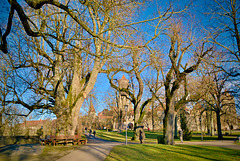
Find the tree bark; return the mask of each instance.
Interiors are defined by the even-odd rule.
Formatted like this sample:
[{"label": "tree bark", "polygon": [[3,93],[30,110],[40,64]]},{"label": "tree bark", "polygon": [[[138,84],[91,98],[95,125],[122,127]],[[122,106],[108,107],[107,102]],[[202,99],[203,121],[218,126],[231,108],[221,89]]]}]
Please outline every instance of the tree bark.
[{"label": "tree bark", "polygon": [[174,142],[174,129],[175,113],[175,109],[174,104],[175,106],[175,101],[174,97],[175,95],[175,91],[172,96],[168,97],[166,97],[166,111],[168,108],[168,112],[165,111],[164,124],[165,127],[163,128],[164,130],[163,129],[163,134],[165,137],[164,142],[165,140],[165,144],[172,145],[176,144]]},{"label": "tree bark", "polygon": [[211,132],[211,117],[210,112],[208,109],[206,113],[207,121],[207,133],[210,134]]},{"label": "tree bark", "polygon": [[177,133],[178,135],[177,130],[178,125],[177,127],[178,117],[176,113],[175,118],[175,125],[174,123],[175,127],[174,134],[174,138],[178,138]]},{"label": "tree bark", "polygon": [[217,123],[218,135],[218,139],[221,140],[223,139],[221,127],[220,113],[220,110],[218,110],[216,111]]},{"label": "tree bark", "polygon": [[214,127],[213,114],[211,109],[211,136],[214,136],[215,134]]},{"label": "tree bark", "polygon": [[152,132],[154,132],[154,125],[155,127],[154,122],[154,100],[152,103]]},{"label": "tree bark", "polygon": [[172,145],[174,145],[174,116],[175,118],[174,113],[174,111],[170,110],[169,111],[167,119],[168,121],[166,131],[165,140],[165,144]]}]

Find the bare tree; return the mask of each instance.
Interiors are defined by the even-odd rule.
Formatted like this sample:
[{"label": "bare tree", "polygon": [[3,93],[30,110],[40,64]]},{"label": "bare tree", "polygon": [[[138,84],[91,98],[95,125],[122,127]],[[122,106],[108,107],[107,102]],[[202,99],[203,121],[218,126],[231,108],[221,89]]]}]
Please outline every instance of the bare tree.
[{"label": "bare tree", "polygon": [[[23,24],[24,29],[20,28],[21,31],[10,37],[11,43],[16,43],[16,50],[11,48],[9,54],[9,60],[19,81],[15,78],[13,86],[8,87],[14,91],[14,99],[8,99],[8,103],[20,104],[29,110],[29,113],[36,109],[49,109],[57,116],[59,128],[70,134],[74,134],[77,124],[78,113],[82,104],[86,97],[93,88],[97,78],[97,76],[107,59],[111,58],[112,54],[112,48],[109,42],[114,42],[117,36],[113,31],[118,30],[131,16],[132,12],[130,8],[134,8],[136,5],[130,2],[125,3],[117,2],[93,1],[87,4],[83,3],[78,4],[65,2],[68,6],[75,5],[80,6],[75,10],[71,10],[66,6],[56,1],[57,7],[49,6],[41,6],[40,10],[24,9],[28,15],[27,17],[23,11],[23,8],[15,1],[11,1],[11,7],[19,13],[20,20]],[[23,96],[30,93],[33,97],[26,101]],[[118,15],[119,11],[125,13],[124,18]],[[26,72],[29,77],[22,76],[22,71]],[[32,38],[22,33],[25,30]],[[31,31],[32,25],[36,32]],[[8,35],[6,31],[3,37]],[[21,91],[17,90],[17,87],[21,88]],[[27,23],[31,21],[31,26]],[[7,28],[12,28],[12,24]],[[20,43],[24,40],[25,44]],[[90,26],[92,31],[88,30]],[[21,35],[20,39],[17,34]],[[85,28],[87,24],[89,27]],[[22,19],[24,17],[27,19]]]},{"label": "bare tree", "polygon": [[[169,51],[166,55],[170,61],[170,68],[166,69],[162,66],[154,66],[160,68],[156,71],[161,71],[161,76],[163,80],[164,84],[165,98],[165,107],[163,103],[160,99],[159,100],[157,95],[155,95],[156,98],[165,109],[164,111],[165,115],[164,120],[164,127],[163,132],[165,139],[165,144],[174,144],[174,122],[176,113],[180,108],[184,104],[190,100],[187,100],[188,95],[187,84],[187,78],[186,80],[187,75],[191,73],[196,70],[201,62],[205,55],[209,54],[211,52],[212,48],[205,49],[205,43],[200,41],[198,46],[194,46],[193,40],[189,37],[184,37],[183,27],[180,21],[174,21],[169,24],[169,28],[167,34],[170,43],[169,47]],[[195,59],[191,65],[183,61],[184,55],[187,53],[191,53]],[[182,85],[184,90],[183,95],[177,97],[177,93]],[[154,93],[155,94],[154,90],[150,90]],[[154,54],[152,54],[153,59],[154,58]],[[154,53],[157,54],[159,53]]]},{"label": "bare tree", "polygon": [[[153,40],[159,35],[155,32],[153,36],[140,45],[133,45],[128,42],[131,33],[129,30],[133,31],[135,26],[142,23],[156,20],[158,25],[164,20],[169,18],[172,14],[181,12],[172,10],[172,5],[157,16],[150,19],[137,22],[132,21],[136,7],[142,4],[135,1],[104,1],[106,0],[99,1],[95,0],[87,1],[70,1],[40,0],[41,1],[25,0],[27,6],[20,5],[16,0],[10,0],[10,9],[7,26],[4,34],[0,33],[1,39],[0,50],[9,54],[10,61],[17,77],[24,85],[19,92],[14,86],[10,87],[14,93],[14,99],[7,102],[12,103],[19,104],[27,108],[30,112],[36,109],[51,109],[59,119],[60,128],[62,128],[70,134],[74,134],[76,127],[79,110],[86,97],[93,88],[99,73],[107,60],[116,57],[117,53],[117,49],[133,49],[133,50],[147,46]],[[27,35],[22,34],[26,39],[25,44],[19,43],[16,49],[22,49],[13,51],[13,48],[8,49],[12,44],[8,46],[7,42],[11,42],[11,30],[15,21],[14,14],[15,10],[19,19],[18,23],[23,24],[21,30],[26,32]],[[33,95],[31,101],[25,101],[23,95],[30,91]],[[29,77],[25,80],[20,71],[25,68],[29,70],[25,71]],[[16,63],[10,55],[15,52],[19,61]],[[14,81],[15,86],[20,83],[15,80]],[[25,59],[21,59],[23,54]],[[25,45],[28,48],[21,47]],[[28,45],[31,45],[30,50]]]},{"label": "bare tree", "polygon": [[229,89],[226,88],[228,81],[229,75],[225,73],[214,70],[211,70],[213,71],[209,73],[209,77],[208,82],[204,82],[204,84],[206,84],[208,92],[205,96],[204,99],[204,100],[206,103],[211,109],[212,110],[216,112],[217,127],[218,133],[218,139],[223,139],[222,133],[221,120],[221,116],[226,114],[228,112],[226,111],[231,111],[232,109],[236,109],[234,98],[230,93],[231,93]]},{"label": "bare tree", "polygon": [[[210,36],[209,38],[209,42],[213,43],[220,47],[224,51],[226,55],[230,55],[223,60],[218,60],[223,63],[221,64],[227,63],[231,63],[232,67],[228,68],[222,66],[218,66],[220,67],[226,72],[232,76],[239,76],[239,72],[240,52],[240,39],[239,26],[240,22],[239,11],[240,4],[239,1],[235,0],[224,0],[220,1],[214,0],[214,2],[209,4],[208,14],[206,14],[211,16],[211,24],[209,24],[210,29],[206,29],[206,30]],[[239,65],[234,65],[234,64],[238,64]]]},{"label": "bare tree", "polygon": [[[145,106],[146,108],[149,103],[151,103],[152,98],[149,98],[144,101],[143,99],[144,89],[144,83],[141,75],[144,71],[149,65],[143,58],[144,56],[144,50],[131,50],[131,58],[128,60],[126,59],[120,63],[124,63],[118,67],[114,64],[114,68],[110,68],[106,71],[104,71],[108,73],[108,78],[111,85],[111,87],[120,92],[125,92],[126,94],[127,99],[133,104],[134,112],[134,133],[132,139],[133,140],[135,140],[137,135],[136,132],[137,126],[141,125],[143,118],[145,114]],[[115,75],[120,72],[123,72],[128,73],[132,75],[131,82],[128,88],[122,88],[113,82],[114,78]],[[133,77],[135,78],[136,82],[133,82]],[[122,65],[125,64],[127,65]]]},{"label": "bare tree", "polygon": [[11,90],[7,88],[8,83],[11,78],[11,72],[8,64],[5,60],[5,56],[3,55],[1,55],[0,67],[0,93],[0,102],[1,106],[0,111],[0,136],[3,136],[4,130],[6,126],[8,121],[4,119],[4,116],[7,110],[7,106],[6,108],[7,103],[6,102],[8,96],[9,98],[11,91]]}]

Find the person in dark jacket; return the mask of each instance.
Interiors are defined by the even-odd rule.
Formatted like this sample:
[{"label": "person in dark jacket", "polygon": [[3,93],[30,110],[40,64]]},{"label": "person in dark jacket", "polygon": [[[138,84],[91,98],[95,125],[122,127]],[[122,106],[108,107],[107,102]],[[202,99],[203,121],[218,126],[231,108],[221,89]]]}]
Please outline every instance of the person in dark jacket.
[{"label": "person in dark jacket", "polygon": [[139,134],[139,138],[141,145],[142,143],[143,137],[142,134],[143,136],[142,132],[143,133],[140,129]]}]

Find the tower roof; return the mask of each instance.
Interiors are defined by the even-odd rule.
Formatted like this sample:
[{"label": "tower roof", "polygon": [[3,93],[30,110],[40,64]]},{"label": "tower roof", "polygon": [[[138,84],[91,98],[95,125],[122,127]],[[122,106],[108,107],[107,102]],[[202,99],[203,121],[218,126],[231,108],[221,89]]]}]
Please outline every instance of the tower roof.
[{"label": "tower roof", "polygon": [[129,80],[127,79],[126,78],[124,74],[123,74],[122,78],[117,81],[125,80]]}]

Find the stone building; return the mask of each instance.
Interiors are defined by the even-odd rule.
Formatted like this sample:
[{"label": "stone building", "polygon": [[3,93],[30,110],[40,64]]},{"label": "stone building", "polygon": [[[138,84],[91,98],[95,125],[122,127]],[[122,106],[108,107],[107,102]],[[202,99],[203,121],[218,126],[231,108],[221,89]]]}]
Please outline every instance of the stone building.
[{"label": "stone building", "polygon": [[[127,100],[128,94],[126,92],[122,91],[121,91],[119,93],[118,99],[119,97],[118,101],[118,105],[120,109],[124,110],[124,105],[129,105],[130,103],[128,99]],[[124,74],[121,79],[118,80],[118,87],[121,89],[128,89],[129,84],[129,80],[127,79],[126,78]]]},{"label": "stone building", "polygon": [[42,128],[43,134],[43,136],[48,135],[55,135],[56,133],[56,119],[52,120],[49,119],[45,120],[40,120],[42,119],[38,120],[26,121],[20,124],[21,129],[22,131],[22,135],[36,136],[37,135],[37,131]]},{"label": "stone building", "polygon": [[[125,129],[127,125],[128,126],[132,128],[133,128],[134,123],[133,121],[134,115],[133,106],[129,99],[127,98],[129,97],[127,93],[123,91],[120,91],[118,94],[118,98],[117,102],[118,106],[118,112],[119,112],[118,116],[118,120],[116,124],[114,129]],[[121,79],[118,80],[118,87],[121,89],[128,89],[129,85],[129,80],[127,79],[126,78],[124,74]],[[125,111],[125,107],[127,106],[127,111]]]},{"label": "stone building", "polygon": [[88,113],[87,128],[90,129],[97,127],[96,126],[97,119],[96,114],[96,112],[94,106],[92,102],[92,100],[90,100],[90,104]]}]

